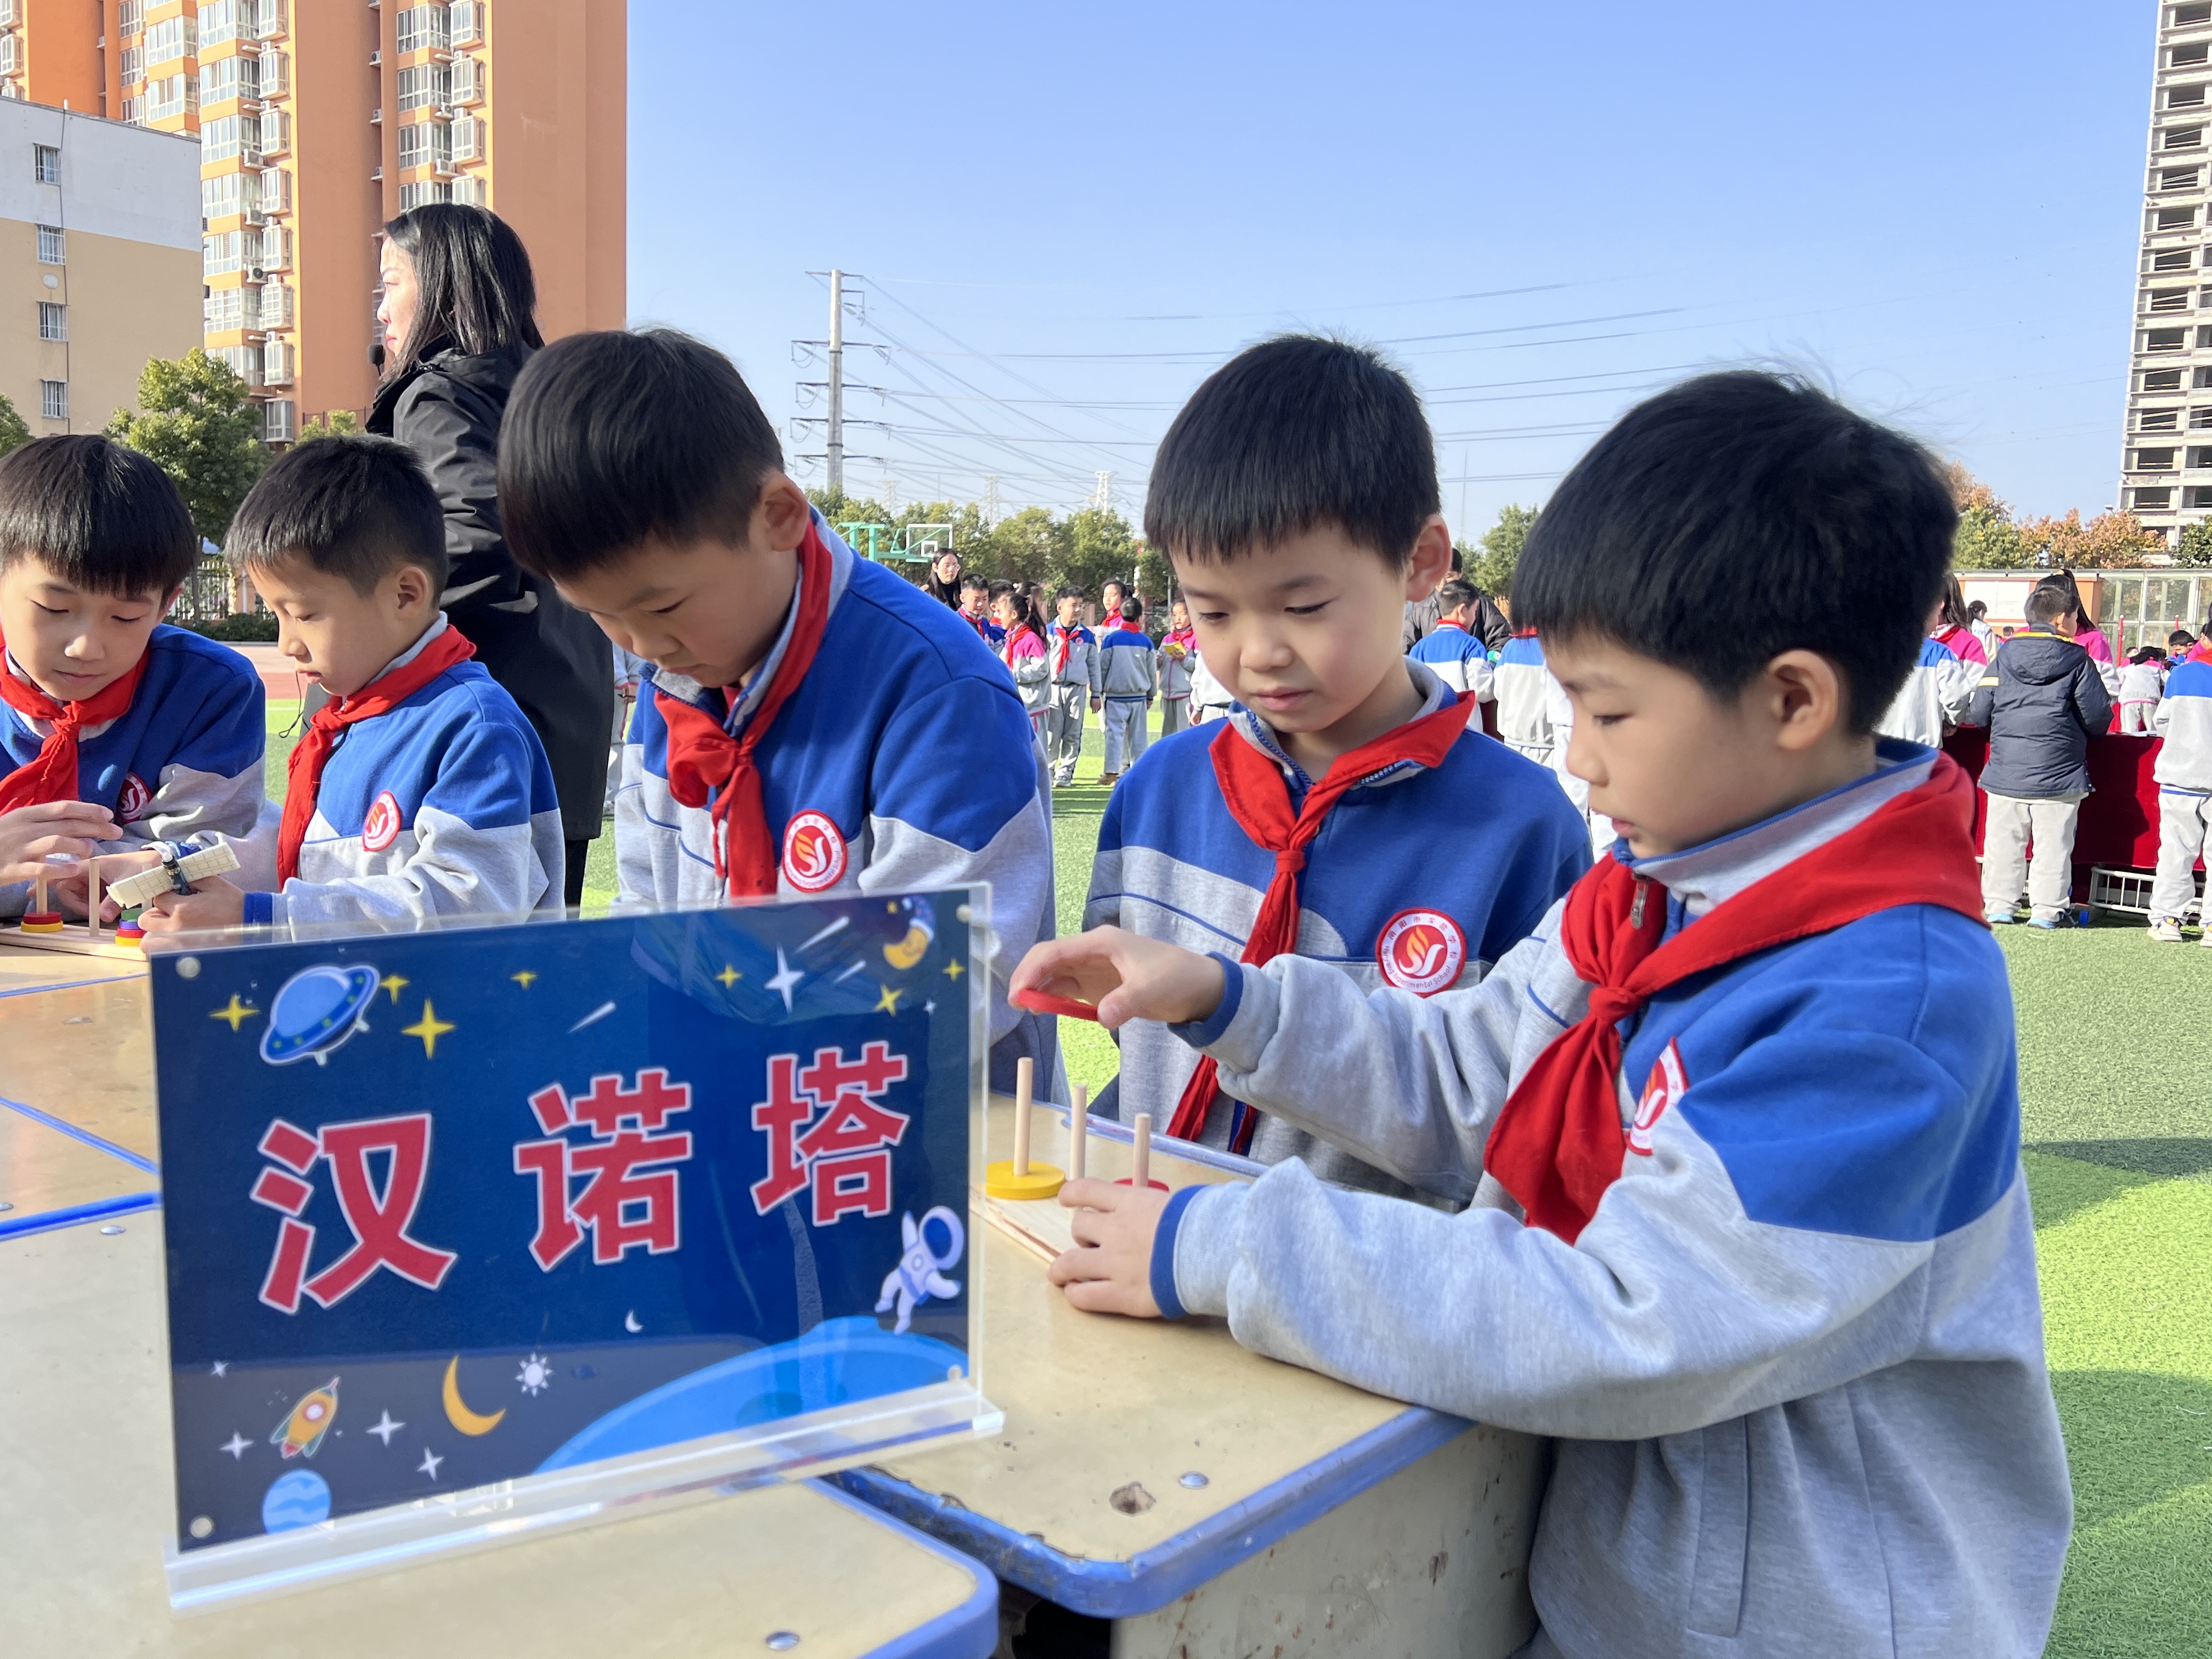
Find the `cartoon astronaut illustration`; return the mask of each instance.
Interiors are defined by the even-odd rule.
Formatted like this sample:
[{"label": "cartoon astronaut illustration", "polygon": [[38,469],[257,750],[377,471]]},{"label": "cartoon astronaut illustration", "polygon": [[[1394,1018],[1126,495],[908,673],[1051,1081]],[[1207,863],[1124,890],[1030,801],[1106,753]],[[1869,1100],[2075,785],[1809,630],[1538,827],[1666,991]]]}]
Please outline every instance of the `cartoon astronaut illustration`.
[{"label": "cartoon astronaut illustration", "polygon": [[[909,1211],[902,1216],[902,1228],[904,1252],[897,1266],[885,1278],[875,1311],[880,1313],[891,1310],[896,1303],[897,1316],[893,1334],[908,1332],[914,1309],[932,1297],[948,1298],[960,1294],[961,1282],[944,1278],[942,1270],[957,1265],[964,1250],[964,1226],[960,1218],[950,1208],[940,1206],[928,1210],[918,1225]],[[950,1239],[948,1248],[943,1255],[933,1253],[926,1237],[926,1229],[932,1221],[941,1221]]]}]

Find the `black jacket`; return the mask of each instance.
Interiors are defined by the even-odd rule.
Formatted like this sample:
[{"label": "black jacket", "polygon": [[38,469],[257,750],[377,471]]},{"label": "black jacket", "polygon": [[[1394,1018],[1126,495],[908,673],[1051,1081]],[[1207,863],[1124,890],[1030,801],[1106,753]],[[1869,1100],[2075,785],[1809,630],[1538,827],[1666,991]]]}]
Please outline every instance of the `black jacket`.
[{"label": "black jacket", "polygon": [[560,599],[549,580],[522,570],[506,548],[496,501],[495,452],[504,406],[526,353],[471,356],[450,349],[435,352],[380,390],[368,428],[407,444],[422,464],[441,501],[451,568],[441,605],[492,678],[511,694],[538,732],[549,757],[562,810],[564,839],[586,841],[600,834],[614,702],[611,644],[592,622]]},{"label": "black jacket", "polygon": [[2031,631],[2003,641],[1971,701],[1961,724],[1988,728],[1990,752],[1978,781],[1991,793],[2027,799],[2046,799],[2091,791],[2086,757],[2088,739],[2108,731],[2112,707],[2096,665],[2081,645],[2050,634]]},{"label": "black jacket", "polygon": [[[1489,595],[1478,593],[1471,632],[1482,640],[1487,650],[1502,650],[1513,636],[1512,625]],[[1425,599],[1407,602],[1402,635],[1403,648],[1409,653],[1413,645],[1436,629],[1441,616],[1441,604],[1437,593],[1433,591]]]}]

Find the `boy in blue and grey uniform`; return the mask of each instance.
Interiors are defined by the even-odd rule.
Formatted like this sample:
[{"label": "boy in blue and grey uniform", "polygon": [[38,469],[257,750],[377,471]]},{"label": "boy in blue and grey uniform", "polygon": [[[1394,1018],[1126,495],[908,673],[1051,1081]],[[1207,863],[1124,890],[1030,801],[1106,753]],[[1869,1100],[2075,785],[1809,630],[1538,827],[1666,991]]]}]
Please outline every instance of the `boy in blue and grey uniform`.
[{"label": "boy in blue and grey uniform", "polygon": [[[1052,932],[1054,914],[1048,798],[1029,719],[1006,668],[981,649],[968,621],[839,539],[787,473],[774,429],[730,361],[695,339],[660,331],[573,334],[539,352],[519,376],[502,430],[499,485],[503,520],[515,555],[648,665],[625,750],[615,829],[621,905],[650,906],[805,894],[896,894],[989,882],[996,953],[989,1017],[991,1084],[1011,1088],[1019,1058],[1038,1061],[1040,1093],[1052,1089],[1057,1050],[1052,1018],[1010,1006],[1003,984],[1021,950]],[[790,966],[807,981],[848,961],[800,950]]]},{"label": "boy in blue and grey uniform", "polygon": [[1213,1060],[1229,1093],[1347,1146],[1462,1213],[1324,1187],[1293,1162],[1253,1182],[1159,1194],[1085,1180],[1062,1189],[1080,1242],[1049,1270],[1079,1308],[1134,1314],[1223,1316],[1244,1345],[1372,1390],[1554,1440],[1528,1578],[1540,1623],[1530,1659],[1705,1659],[1725,1651],[1774,1659],[2034,1659],[2048,1637],[2071,1526],[2070,1485],[2043,1347],[2007,968],[1978,914],[1971,785],[1947,757],[1872,732],[1905,676],[1950,558],[1957,513],[1934,459],[1808,387],[1744,373],[1692,380],[1632,411],[1562,482],[1522,552],[1513,597],[1577,710],[1571,761],[1624,840],[1481,984],[1429,998],[1363,988],[1297,954],[1256,969],[1108,930],[1040,948],[1015,979],[1093,1000],[1109,1028],[1160,1023]]},{"label": "boy in blue and grey uniform", "polygon": [[[0,865],[37,864],[47,854],[99,855],[106,880],[160,862],[159,842],[195,848],[228,842],[246,870],[273,869],[274,823],[264,803],[264,700],[259,676],[237,651],[160,621],[200,557],[200,542],[179,489],[151,459],[103,437],[70,434],[25,443],[0,461]],[[0,915],[21,915],[32,887],[24,880],[0,885]],[[82,908],[82,876],[55,889]]]},{"label": "boy in blue and grey uniform", "polygon": [[[2154,767],[2160,805],[2159,860],[2150,902],[2152,940],[2178,943],[2184,909],[2197,897],[2194,870],[2206,843],[2208,822],[2212,820],[2212,662],[2205,653],[2192,649],[2172,667],[2154,717],[2155,730],[2164,740]],[[2212,927],[2207,927],[2200,941],[2212,949]]]},{"label": "boy in blue and grey uniform", "polygon": [[1455,692],[1474,691],[1480,702],[1493,702],[1492,670],[1486,644],[1472,630],[1473,615],[1478,597],[1473,585],[1455,577],[1442,584],[1437,593],[1440,611],[1436,626],[1407,653],[1409,659],[1425,664]]},{"label": "boy in blue and grey uniform", "polygon": [[1097,643],[1097,690],[1103,706],[1105,756],[1100,783],[1109,786],[1146,750],[1149,710],[1158,689],[1154,643],[1142,626],[1143,604],[1133,596],[1122,601],[1119,612],[1120,627],[1106,634]]},{"label": "boy in blue and grey uniform", "polygon": [[385,438],[348,434],[300,447],[277,459],[249,493],[230,525],[227,546],[277,617],[281,649],[307,680],[330,693],[293,752],[274,883],[209,881],[191,895],[157,895],[143,919],[146,929],[329,922],[401,927],[437,916],[508,915],[562,908],[565,846],[550,766],[533,726],[438,608],[449,562],[439,500],[410,449]]},{"label": "boy in blue and grey uniform", "polygon": [[1046,636],[1050,664],[1050,700],[1045,716],[1045,751],[1054,786],[1072,785],[1082,747],[1085,712],[1102,709],[1098,638],[1079,618],[1085,595],[1081,587],[1069,584],[1055,594],[1057,615]]}]

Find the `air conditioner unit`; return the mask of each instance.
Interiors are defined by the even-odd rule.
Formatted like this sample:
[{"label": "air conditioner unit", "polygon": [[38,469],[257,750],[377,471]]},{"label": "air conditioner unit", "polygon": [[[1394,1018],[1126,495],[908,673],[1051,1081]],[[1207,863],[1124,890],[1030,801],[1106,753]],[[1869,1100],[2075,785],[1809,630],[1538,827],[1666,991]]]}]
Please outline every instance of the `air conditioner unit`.
[{"label": "air conditioner unit", "polygon": [[267,269],[260,264],[246,267],[246,279],[256,282],[264,282],[267,277]]},{"label": "air conditioner unit", "polygon": [[369,55],[368,62],[371,67],[380,66],[382,61],[382,56],[380,49],[373,49]]},{"label": "air conditioner unit", "polygon": [[384,171],[380,165],[373,168],[370,177],[372,182],[382,181],[384,175]]}]

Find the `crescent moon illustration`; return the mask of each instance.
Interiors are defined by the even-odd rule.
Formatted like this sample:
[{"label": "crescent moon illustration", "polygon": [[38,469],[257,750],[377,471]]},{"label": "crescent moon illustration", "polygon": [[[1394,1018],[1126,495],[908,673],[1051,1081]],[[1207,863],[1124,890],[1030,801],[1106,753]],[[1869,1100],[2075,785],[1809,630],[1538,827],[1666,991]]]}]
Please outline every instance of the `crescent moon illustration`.
[{"label": "crescent moon illustration", "polygon": [[625,1329],[633,1334],[641,1332],[644,1328],[637,1318],[633,1310],[626,1314],[624,1323]]},{"label": "crescent moon illustration", "polygon": [[476,1437],[489,1433],[499,1425],[506,1414],[505,1408],[489,1415],[474,1413],[465,1404],[458,1388],[458,1358],[457,1354],[449,1363],[444,1377],[442,1395],[445,1413],[453,1427],[462,1434]]}]

